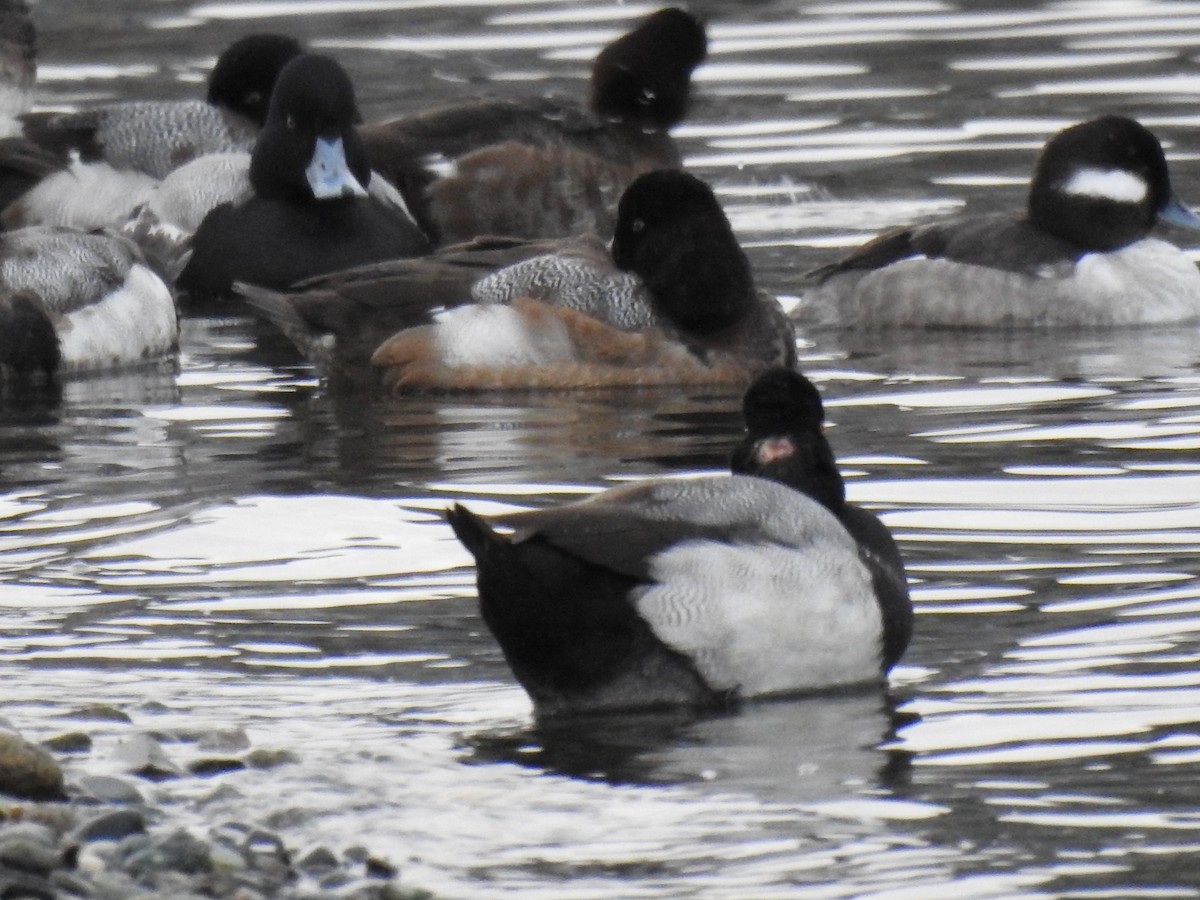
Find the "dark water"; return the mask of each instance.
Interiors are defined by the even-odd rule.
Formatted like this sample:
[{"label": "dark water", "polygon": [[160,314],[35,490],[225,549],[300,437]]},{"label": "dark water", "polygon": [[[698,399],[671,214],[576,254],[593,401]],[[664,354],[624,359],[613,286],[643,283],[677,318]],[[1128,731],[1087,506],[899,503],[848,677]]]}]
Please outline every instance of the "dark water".
[{"label": "dark water", "polygon": [[[720,468],[738,427],[735,396],[680,391],[349,402],[323,392],[302,364],[257,353],[247,320],[189,321],[179,371],[72,382],[60,401],[4,399],[0,430],[0,658],[5,717],[35,737],[61,731],[60,713],[92,701],[124,708],[141,728],[241,725],[258,746],[295,748],[297,764],[161,786],[159,798],[188,822],[256,819],[325,845],[361,842],[402,866],[405,880],[451,897],[1168,898],[1200,896],[1200,581],[1200,332],[1188,329],[1071,335],[801,336],[803,366],[825,392],[852,498],[882,512],[908,558],[918,616],[916,637],[888,692],[771,703],[710,720],[636,716],[562,730],[540,730],[476,614],[468,559],[438,518],[445,504],[545,504],[636,476]],[[691,7],[711,18],[712,50],[689,123],[678,132],[691,167],[716,185],[767,289],[797,295],[805,271],[884,226],[945,211],[1019,206],[1036,148],[1059,126],[1105,111],[1135,114],[1166,140],[1178,193],[1200,206],[1200,3],[705,2]],[[41,103],[54,106],[110,97],[191,97],[220,47],[248,29],[287,30],[336,54],[353,72],[367,118],[407,111],[465,91],[580,91],[591,54],[649,6],[536,2],[40,2]]]}]

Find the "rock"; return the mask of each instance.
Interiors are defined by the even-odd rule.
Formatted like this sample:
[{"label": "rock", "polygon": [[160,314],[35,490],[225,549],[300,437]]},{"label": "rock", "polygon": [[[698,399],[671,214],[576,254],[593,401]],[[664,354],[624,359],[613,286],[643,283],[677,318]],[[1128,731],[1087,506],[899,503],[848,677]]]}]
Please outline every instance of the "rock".
[{"label": "rock", "polygon": [[89,820],[77,829],[73,835],[74,840],[81,843],[108,840],[120,840],[133,834],[145,833],[146,829],[145,819],[139,811],[130,809],[119,809],[104,813]]},{"label": "rock", "polygon": [[181,828],[160,839],[155,840],[128,856],[125,861],[125,868],[136,877],[152,873],[167,871],[194,875],[209,872],[213,866],[208,844]]},{"label": "rock", "polygon": [[64,799],[64,782],[62,770],[48,751],[27,741],[15,732],[0,730],[0,792],[23,800],[53,800]]},{"label": "rock", "polygon": [[158,781],[179,776],[183,773],[168,757],[158,742],[148,734],[135,734],[119,742],[113,752],[113,759],[125,771],[153,781]]},{"label": "rock", "polygon": [[249,749],[250,741],[244,729],[237,727],[232,727],[221,729],[215,729],[201,736],[198,741],[198,749],[209,752],[218,753],[234,753]]},{"label": "rock", "polygon": [[298,762],[298,757],[291,751],[282,749],[274,750],[260,749],[251,750],[244,758],[247,765],[253,768],[273,768],[279,765]]},{"label": "rock", "polygon": [[63,714],[63,718],[86,720],[131,723],[131,718],[125,713],[113,707],[103,704],[91,704]]},{"label": "rock", "polygon": [[368,856],[364,862],[368,877],[388,880],[396,877],[399,873],[397,868],[386,861],[374,856]]},{"label": "rock", "polygon": [[0,872],[0,896],[6,898],[20,898],[20,900],[58,900],[58,895],[54,888],[44,878],[9,872]]},{"label": "rock", "polygon": [[60,898],[64,896],[71,897],[89,897],[94,893],[86,881],[79,877],[74,873],[60,870],[53,873],[49,879],[50,883],[58,892],[55,896]]},{"label": "rock", "polygon": [[89,735],[78,730],[61,734],[41,742],[43,746],[52,751],[66,753],[77,753],[89,751],[92,746],[92,741]]},{"label": "rock", "polygon": [[53,837],[48,845],[44,842],[30,839],[26,837],[11,837],[3,834],[0,838],[0,866],[7,870],[15,870],[22,873],[44,877],[48,876],[59,863],[60,859]]},{"label": "rock", "polygon": [[121,804],[140,804],[144,802],[144,797],[136,786],[120,778],[104,775],[83,775],[78,778],[77,788],[86,798],[97,802]]},{"label": "rock", "polygon": [[296,867],[305,873],[319,875],[337,869],[339,865],[339,861],[335,854],[326,847],[320,846],[315,848],[301,858]]},{"label": "rock", "polygon": [[242,760],[234,758],[206,758],[197,760],[189,764],[188,770],[191,774],[199,776],[210,776],[237,770],[245,769],[246,765]]}]

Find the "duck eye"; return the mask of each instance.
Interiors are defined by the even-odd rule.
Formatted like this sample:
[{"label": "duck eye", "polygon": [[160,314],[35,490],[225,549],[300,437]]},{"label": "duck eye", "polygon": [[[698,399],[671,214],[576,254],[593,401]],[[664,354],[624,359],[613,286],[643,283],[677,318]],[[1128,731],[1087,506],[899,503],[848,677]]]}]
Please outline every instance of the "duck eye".
[{"label": "duck eye", "polygon": [[290,130],[295,130],[297,126],[296,121],[293,115],[289,114],[286,117],[285,122],[286,128]]},{"label": "duck eye", "polygon": [[643,219],[639,218],[635,218],[631,224],[631,231],[636,234],[639,233],[645,229],[645,223]]}]

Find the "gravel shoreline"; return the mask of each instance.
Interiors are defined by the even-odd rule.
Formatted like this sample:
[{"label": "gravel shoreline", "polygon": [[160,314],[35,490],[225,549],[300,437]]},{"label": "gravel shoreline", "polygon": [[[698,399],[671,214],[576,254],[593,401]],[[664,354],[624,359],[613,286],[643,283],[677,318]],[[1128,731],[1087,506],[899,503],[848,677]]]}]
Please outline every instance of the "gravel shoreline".
[{"label": "gravel shoreline", "polygon": [[[0,898],[46,900],[75,897],[123,900],[227,898],[237,900],[338,898],[342,900],[432,900],[432,893],[403,885],[398,866],[359,847],[294,846],[284,834],[249,822],[228,821],[201,827],[183,824],[170,802],[168,788],[202,779],[218,791],[221,774],[250,768],[269,769],[296,761],[293,751],[254,748],[242,728],[152,731],[138,729],[127,714],[112,707],[88,707],[71,713],[70,727],[39,743],[27,739],[0,718]],[[119,735],[107,752],[98,751],[87,723]]]}]

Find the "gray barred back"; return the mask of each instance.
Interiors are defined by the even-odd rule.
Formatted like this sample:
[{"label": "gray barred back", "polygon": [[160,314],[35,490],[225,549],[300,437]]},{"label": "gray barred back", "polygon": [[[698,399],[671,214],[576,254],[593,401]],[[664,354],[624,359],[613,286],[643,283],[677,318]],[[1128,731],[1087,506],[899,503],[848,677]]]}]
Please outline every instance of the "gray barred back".
[{"label": "gray barred back", "polygon": [[636,275],[615,269],[611,264],[601,264],[579,257],[550,254],[516,263],[481,279],[471,288],[475,302],[507,304],[518,298],[528,297],[553,305],[579,311],[622,330],[639,330],[664,324],[655,310],[648,290]]}]

